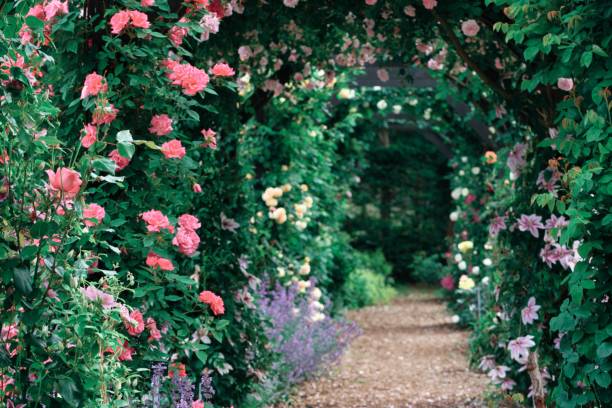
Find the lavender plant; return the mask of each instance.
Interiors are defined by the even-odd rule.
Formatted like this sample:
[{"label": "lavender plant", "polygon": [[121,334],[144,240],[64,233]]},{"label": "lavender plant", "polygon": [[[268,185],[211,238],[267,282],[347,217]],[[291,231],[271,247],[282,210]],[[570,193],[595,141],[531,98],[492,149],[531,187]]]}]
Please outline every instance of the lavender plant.
[{"label": "lavender plant", "polygon": [[260,291],[259,310],[269,322],[266,332],[277,358],[269,373],[265,387],[274,399],[284,394],[294,385],[320,373],[323,369],[337,362],[352,340],[360,334],[360,330],[356,324],[340,318],[332,318],[323,304],[319,302],[321,293],[311,279],[310,289],[302,290],[295,284],[285,287],[278,283],[270,290],[268,285],[262,285]]}]

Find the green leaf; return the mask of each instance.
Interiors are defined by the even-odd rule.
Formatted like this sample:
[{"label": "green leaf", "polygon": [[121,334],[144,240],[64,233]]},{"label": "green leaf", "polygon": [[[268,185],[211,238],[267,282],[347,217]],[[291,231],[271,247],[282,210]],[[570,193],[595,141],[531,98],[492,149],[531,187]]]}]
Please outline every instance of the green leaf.
[{"label": "green leaf", "polygon": [[530,61],[534,59],[537,54],[540,50],[539,47],[528,47],[524,52],[524,56],[526,60],[526,61]]},{"label": "green leaf", "polygon": [[606,389],[611,385],[612,379],[609,373],[604,371],[600,371],[593,375],[594,380],[603,388]]},{"label": "green leaf", "polygon": [[27,16],[25,20],[27,25],[33,30],[36,31],[40,32],[43,30],[44,26],[44,22],[41,20],[33,16]]},{"label": "green leaf", "polygon": [[75,382],[72,378],[68,377],[63,377],[58,380],[57,391],[66,403],[72,407],[76,407],[80,405],[79,390]]},{"label": "green leaf", "polygon": [[584,52],[581,57],[580,60],[581,65],[585,67],[589,67],[592,61],[593,56],[592,52],[588,51],[586,52]]},{"label": "green leaf", "polygon": [[605,343],[601,343],[597,349],[597,355],[598,357],[603,359],[609,357],[612,353],[612,343],[608,342],[603,342]]},{"label": "green leaf", "polygon": [[35,246],[31,245],[33,246],[28,246],[24,247],[21,251],[21,258],[24,260],[30,260],[34,259],[35,256],[39,249],[38,246]]},{"label": "green leaf", "polygon": [[122,130],[117,133],[116,138],[116,139],[118,143],[127,142],[133,142],[133,139],[130,130]]},{"label": "green leaf", "polygon": [[116,164],[114,161],[109,158],[104,157],[100,157],[93,160],[92,165],[95,170],[106,172],[114,175],[115,174]]},{"label": "green leaf", "polygon": [[125,158],[131,159],[133,156],[135,152],[135,148],[134,144],[130,143],[120,142],[122,143],[118,143],[117,148],[120,155]]},{"label": "green leaf", "polygon": [[16,288],[22,293],[27,295],[32,292],[32,277],[29,268],[15,268],[13,272],[13,276]]}]

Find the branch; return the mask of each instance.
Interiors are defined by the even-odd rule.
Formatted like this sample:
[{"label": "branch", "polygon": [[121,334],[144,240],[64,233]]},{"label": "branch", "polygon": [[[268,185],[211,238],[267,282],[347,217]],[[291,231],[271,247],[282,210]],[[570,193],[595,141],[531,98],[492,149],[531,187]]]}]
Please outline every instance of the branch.
[{"label": "branch", "polygon": [[458,54],[471,69],[476,72],[481,79],[492,89],[499,94],[505,99],[509,101],[512,99],[512,95],[505,90],[472,60],[463,47],[446,20],[439,15],[434,9],[432,12],[440,24],[446,35]]}]

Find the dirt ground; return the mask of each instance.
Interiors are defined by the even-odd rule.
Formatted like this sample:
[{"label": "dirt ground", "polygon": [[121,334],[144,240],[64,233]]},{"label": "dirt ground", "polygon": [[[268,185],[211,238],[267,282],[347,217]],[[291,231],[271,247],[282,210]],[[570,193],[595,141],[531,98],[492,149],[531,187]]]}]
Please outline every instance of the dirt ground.
[{"label": "dirt ground", "polygon": [[332,369],[329,374],[301,385],[294,395],[291,403],[281,405],[276,408],[412,408],[433,407],[440,408],[481,407],[486,406],[479,398],[485,389],[487,382],[486,376],[471,372],[466,359],[467,333],[458,329],[452,322],[443,302],[437,298],[432,290],[411,290],[388,305],[370,307],[349,313],[348,317],[357,322],[363,331],[363,335],[354,342],[338,366]]}]

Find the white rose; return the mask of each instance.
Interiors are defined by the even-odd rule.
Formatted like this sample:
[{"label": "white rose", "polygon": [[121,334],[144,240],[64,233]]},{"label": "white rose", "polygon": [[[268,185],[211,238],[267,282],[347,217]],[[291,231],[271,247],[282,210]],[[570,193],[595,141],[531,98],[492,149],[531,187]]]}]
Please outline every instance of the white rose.
[{"label": "white rose", "polygon": [[394,114],[400,114],[402,110],[402,106],[397,104],[395,105],[393,105],[392,109]]},{"label": "white rose", "polygon": [[460,262],[463,260],[462,255],[458,253],[456,254],[455,254],[454,258],[455,262],[459,263]]},{"label": "white rose", "polygon": [[469,189],[465,188],[464,187],[461,191],[461,195],[465,197],[468,196],[469,193]]},{"label": "white rose", "polygon": [[453,315],[451,318],[451,322],[455,324],[459,323],[460,321],[460,317],[457,315]]},{"label": "white rose", "polygon": [[383,110],[387,108],[388,106],[387,102],[384,100],[379,100],[376,105],[379,110]]},{"label": "white rose", "polygon": [[480,270],[479,266],[474,266],[472,269],[472,273],[475,274],[479,274]]},{"label": "white rose", "polygon": [[477,175],[480,173],[481,169],[478,167],[473,167],[471,170],[472,174]]},{"label": "white rose", "polygon": [[491,266],[492,264],[492,263],[491,259],[487,258],[485,258],[482,262],[484,266]]},{"label": "white rose", "polygon": [[458,187],[458,188],[453,189],[451,193],[451,197],[455,200],[458,200],[460,198],[461,194],[461,188]]},{"label": "white rose", "polygon": [[467,263],[464,261],[462,261],[458,263],[458,268],[462,271],[467,269]]},{"label": "white rose", "polygon": [[450,213],[449,217],[452,222],[456,222],[458,220],[459,216],[459,212],[458,211],[454,211]]}]

